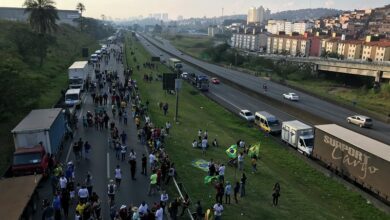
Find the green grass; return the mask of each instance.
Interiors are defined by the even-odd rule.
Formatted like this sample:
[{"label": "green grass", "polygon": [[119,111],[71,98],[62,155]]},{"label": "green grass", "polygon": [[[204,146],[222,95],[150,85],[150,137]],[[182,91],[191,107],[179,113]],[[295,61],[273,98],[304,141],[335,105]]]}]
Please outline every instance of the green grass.
[{"label": "green grass", "polygon": [[[179,175],[179,181],[183,183],[193,203],[199,199],[206,208],[214,204],[215,190],[212,185],[205,185],[202,180],[207,173],[190,165],[193,159],[212,159],[226,164],[228,159],[225,152],[228,146],[235,143],[239,139],[245,140],[247,144],[261,143],[260,158],[258,164],[259,172],[255,174],[249,173],[250,167],[248,158],[246,158],[245,167],[248,177],[247,196],[239,200],[239,204],[224,205],[223,219],[366,219],[386,219],[390,217],[369,204],[357,193],[347,190],[345,186],[327,177],[320,172],[307,165],[301,158],[270,138],[265,137],[255,128],[250,127],[237,117],[209,99],[184,82],[183,88],[180,92],[179,109],[179,124],[173,124],[172,132],[166,143],[168,153],[176,165]],[[163,92],[161,82],[144,83],[141,76],[145,73],[150,73],[150,69],[143,69],[132,76],[137,80],[143,100],[150,100],[150,112],[152,120],[157,126],[163,126],[167,120],[172,121],[174,116],[175,96],[169,95]],[[211,148],[207,151],[207,155],[203,156],[200,151],[191,147],[192,140],[197,137],[197,129],[208,130],[210,139],[217,138],[220,144],[220,148]],[[127,38],[126,50],[137,47],[136,53],[137,61],[141,63],[150,60],[150,56],[141,45],[130,38]],[[271,206],[271,199],[272,187],[275,182],[279,182],[281,186],[280,206],[276,208]],[[168,115],[164,116],[157,106],[157,102],[169,102],[169,110]],[[227,165],[226,180],[232,182],[236,181],[235,170]],[[128,57],[128,64],[133,65],[132,58]],[[166,71],[167,69],[160,67],[158,71]],[[237,173],[238,178],[242,173]]]},{"label": "green grass", "polygon": [[205,58],[204,50],[213,46],[214,42],[212,38],[204,36],[196,36],[192,37],[188,36],[176,36],[174,37],[170,37],[168,38],[172,44],[173,45],[180,50],[185,52],[195,57],[208,60],[206,56]]}]

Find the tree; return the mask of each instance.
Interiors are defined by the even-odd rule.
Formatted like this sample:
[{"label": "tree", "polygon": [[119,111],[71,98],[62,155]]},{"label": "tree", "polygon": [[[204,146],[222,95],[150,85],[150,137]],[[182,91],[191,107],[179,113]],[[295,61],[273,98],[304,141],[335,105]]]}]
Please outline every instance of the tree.
[{"label": "tree", "polygon": [[83,28],[83,12],[86,10],[85,5],[80,2],[79,2],[76,7],[76,8],[80,13],[80,29],[82,32]]},{"label": "tree", "polygon": [[25,13],[29,13],[28,20],[32,29],[38,33],[39,39],[37,43],[39,49],[40,65],[41,67],[43,63],[43,59],[45,58],[49,41],[47,34],[57,30],[58,27],[55,21],[59,19],[56,8],[54,5],[55,3],[51,0],[26,0],[22,6],[26,6]]}]

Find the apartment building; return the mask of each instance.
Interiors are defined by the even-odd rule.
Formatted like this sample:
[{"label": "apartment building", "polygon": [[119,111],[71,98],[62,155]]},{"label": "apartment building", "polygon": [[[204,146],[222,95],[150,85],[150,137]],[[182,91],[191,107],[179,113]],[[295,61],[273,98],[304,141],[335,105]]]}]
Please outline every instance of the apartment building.
[{"label": "apartment building", "polygon": [[272,54],[279,53],[284,53],[288,54],[292,56],[308,56],[310,52],[310,49],[311,43],[310,39],[304,36],[298,36],[278,35],[272,35],[268,37],[267,44],[267,53]]},{"label": "apartment building", "polygon": [[384,61],[390,61],[390,41],[375,41],[371,42],[364,42],[363,46],[362,47],[362,55],[361,59],[364,60],[379,61],[377,62]]},{"label": "apartment building", "polygon": [[268,35],[265,33],[257,33],[253,30],[254,31],[246,31],[243,33],[233,33],[233,34],[231,38],[231,43],[232,47],[253,51],[262,51],[267,45],[267,41]]}]

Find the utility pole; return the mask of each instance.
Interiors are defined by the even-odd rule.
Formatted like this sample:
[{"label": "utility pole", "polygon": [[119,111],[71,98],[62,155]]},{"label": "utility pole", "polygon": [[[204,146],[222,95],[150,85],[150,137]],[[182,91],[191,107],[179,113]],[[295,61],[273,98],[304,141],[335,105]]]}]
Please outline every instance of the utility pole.
[{"label": "utility pole", "polygon": [[175,84],[176,98],[175,116],[175,118],[174,119],[177,124],[178,122],[178,116],[179,100],[179,91],[181,88],[181,79],[179,78],[180,76],[180,68],[182,67],[176,67],[177,76],[175,80]]}]

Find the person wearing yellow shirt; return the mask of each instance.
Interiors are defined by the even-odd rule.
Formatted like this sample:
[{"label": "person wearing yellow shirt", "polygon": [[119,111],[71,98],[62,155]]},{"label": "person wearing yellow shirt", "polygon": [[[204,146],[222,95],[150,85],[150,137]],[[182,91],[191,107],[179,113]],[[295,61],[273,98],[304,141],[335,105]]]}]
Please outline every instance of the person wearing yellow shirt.
[{"label": "person wearing yellow shirt", "polygon": [[81,202],[81,200],[76,207],[76,211],[82,216],[85,208],[86,206],[86,204]]}]

